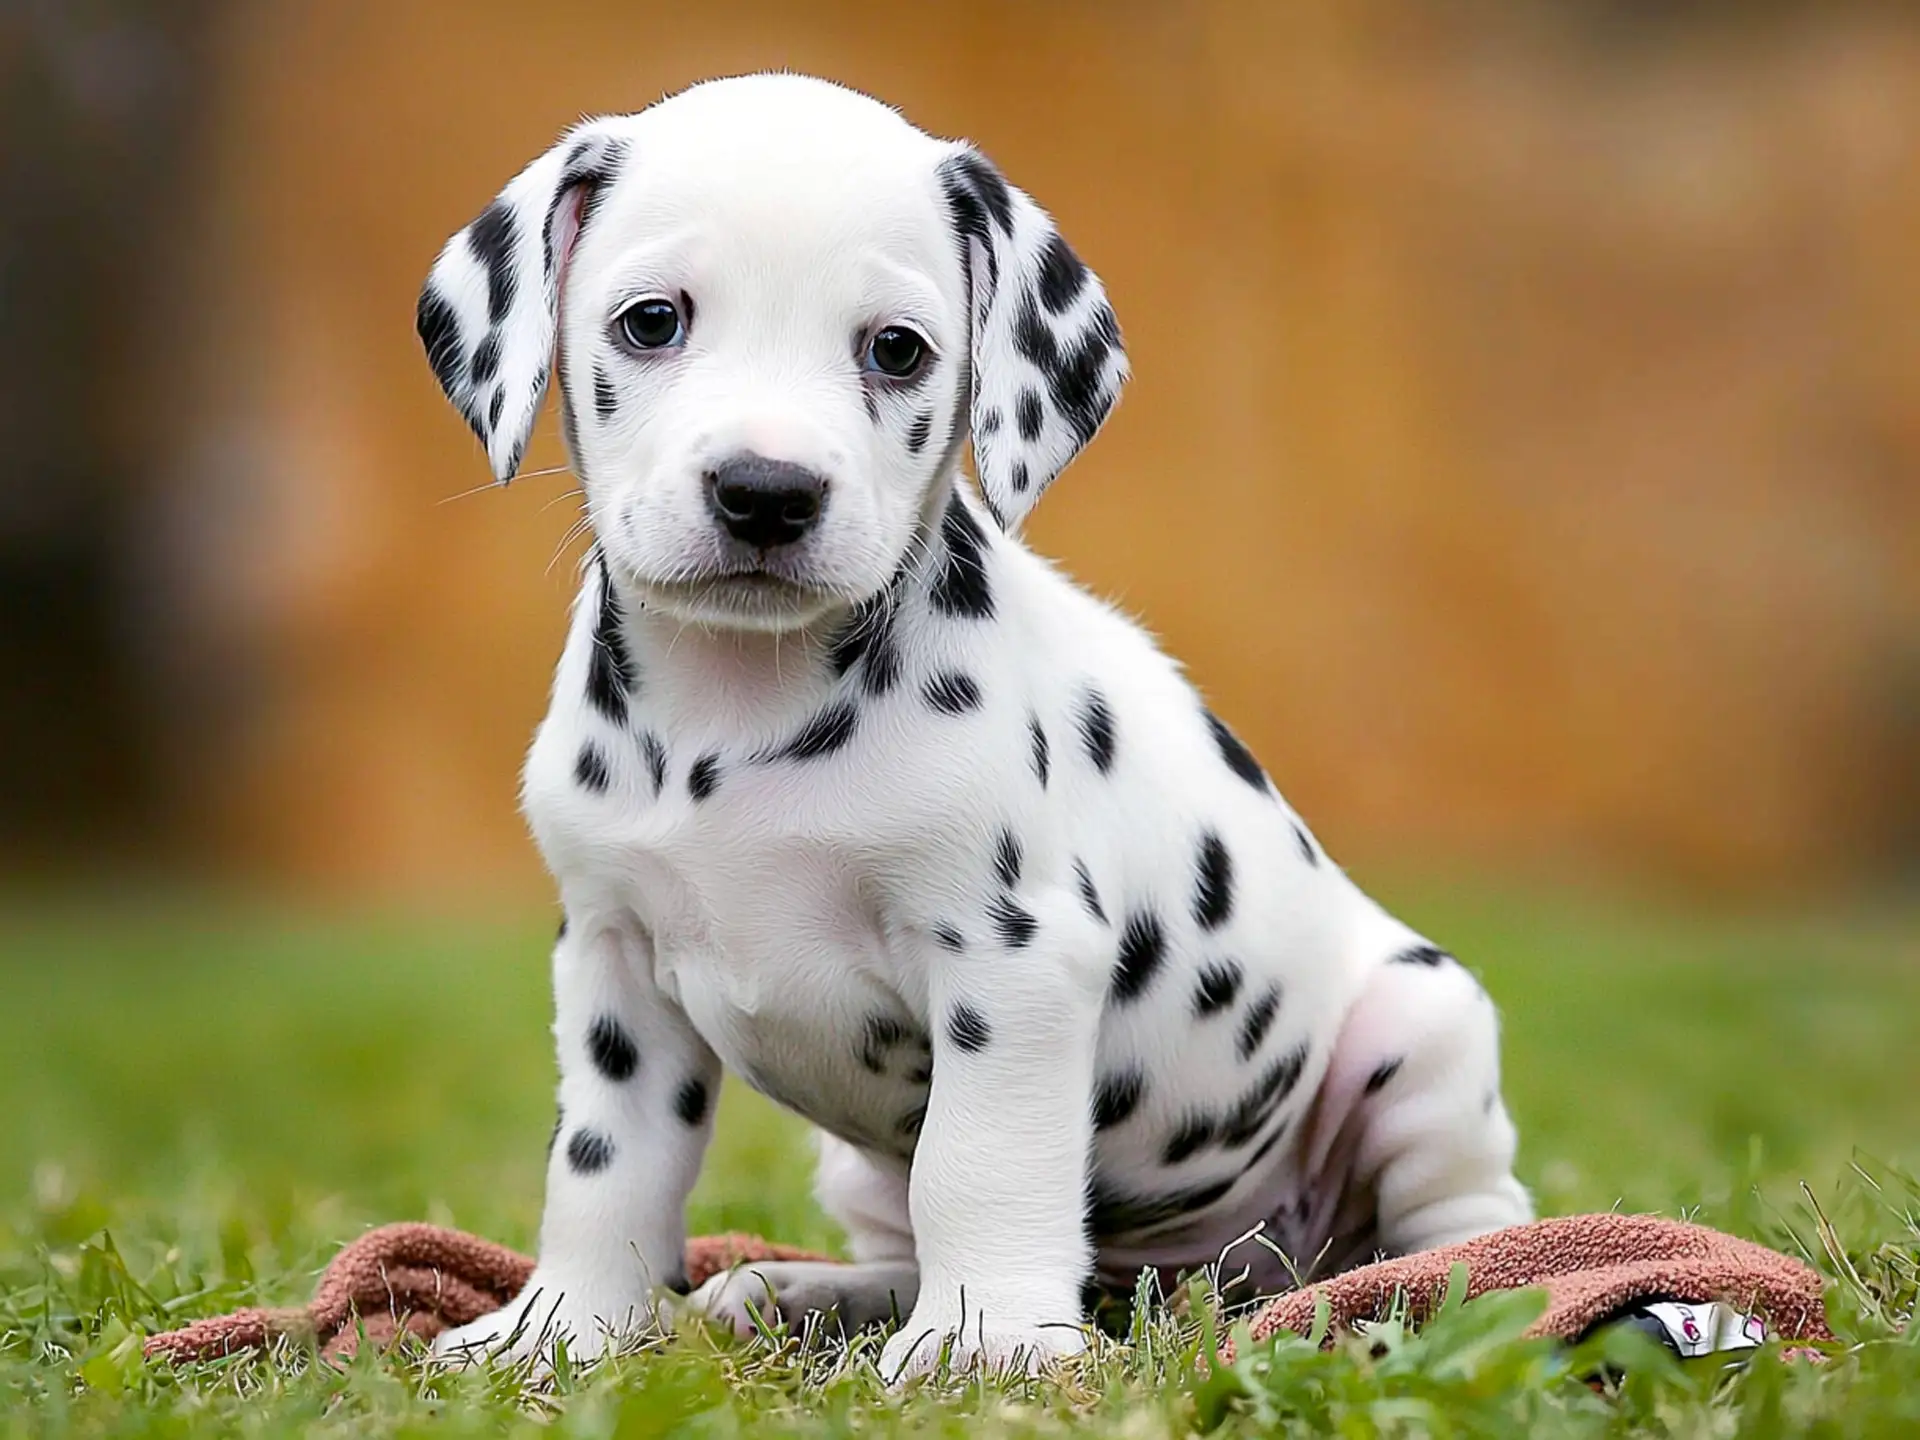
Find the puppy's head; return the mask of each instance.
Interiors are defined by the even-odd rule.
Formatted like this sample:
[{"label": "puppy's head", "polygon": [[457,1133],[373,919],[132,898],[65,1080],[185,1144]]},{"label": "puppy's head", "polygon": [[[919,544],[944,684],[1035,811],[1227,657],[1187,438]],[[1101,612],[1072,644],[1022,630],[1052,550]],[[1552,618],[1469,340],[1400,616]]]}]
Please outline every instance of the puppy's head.
[{"label": "puppy's head", "polygon": [[766,630],[794,629],[880,591],[913,543],[970,429],[984,498],[1003,525],[1013,526],[1104,421],[1127,371],[1116,323],[1101,286],[1039,208],[968,147],[930,137],[868,97],[804,76],[762,75],[704,83],[638,114],[583,122],[525,170],[441,251],[420,299],[418,329],[440,383],[482,440],[501,483],[516,474],[553,368],[559,372],[565,436],[604,555],[654,605],[688,622]]}]

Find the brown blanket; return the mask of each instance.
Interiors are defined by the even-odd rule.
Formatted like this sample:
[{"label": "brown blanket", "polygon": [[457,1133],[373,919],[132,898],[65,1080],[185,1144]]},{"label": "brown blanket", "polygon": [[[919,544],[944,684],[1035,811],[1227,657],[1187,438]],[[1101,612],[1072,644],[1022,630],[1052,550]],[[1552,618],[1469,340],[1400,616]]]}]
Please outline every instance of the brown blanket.
[{"label": "brown blanket", "polygon": [[[1820,1275],[1796,1259],[1705,1227],[1647,1216],[1595,1214],[1532,1222],[1447,1248],[1367,1265],[1269,1301],[1250,1322],[1255,1339],[1283,1329],[1306,1333],[1319,1295],[1328,1298],[1335,1332],[1386,1314],[1397,1294],[1404,1294],[1415,1319],[1428,1314],[1444,1295],[1452,1265],[1468,1264],[1468,1294],[1535,1286],[1547,1289],[1549,1302],[1533,1333],[1573,1338],[1634,1301],[1669,1299],[1701,1303],[1720,1299],[1766,1318],[1770,1334],[1787,1340],[1829,1341]],[[383,1347],[404,1331],[427,1339],[498,1308],[514,1296],[532,1273],[533,1260],[475,1236],[420,1222],[377,1227],[346,1246],[325,1270],[309,1306],[287,1309],[249,1309],[196,1321],[145,1341],[148,1357],[196,1361],[264,1347],[281,1335],[311,1342],[328,1358],[351,1354],[361,1333]],[[723,1235],[689,1241],[685,1269],[692,1285],[744,1260],[824,1258],[752,1236]]]}]

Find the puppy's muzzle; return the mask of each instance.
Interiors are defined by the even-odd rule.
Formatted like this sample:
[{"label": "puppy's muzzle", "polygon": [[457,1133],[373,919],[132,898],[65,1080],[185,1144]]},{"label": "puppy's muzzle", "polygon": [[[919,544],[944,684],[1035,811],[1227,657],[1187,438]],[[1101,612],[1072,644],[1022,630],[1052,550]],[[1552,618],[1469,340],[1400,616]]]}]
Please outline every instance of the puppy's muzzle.
[{"label": "puppy's muzzle", "polygon": [[825,478],[798,464],[752,455],[744,455],[724,462],[705,474],[708,510],[732,538],[763,551],[797,542],[815,527],[824,507],[828,483]]}]

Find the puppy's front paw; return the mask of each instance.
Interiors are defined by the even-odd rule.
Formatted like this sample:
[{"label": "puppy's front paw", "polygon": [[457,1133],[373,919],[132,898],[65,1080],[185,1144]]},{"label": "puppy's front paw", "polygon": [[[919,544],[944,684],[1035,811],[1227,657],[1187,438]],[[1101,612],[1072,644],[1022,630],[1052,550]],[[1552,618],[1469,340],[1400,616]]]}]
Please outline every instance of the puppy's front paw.
[{"label": "puppy's front paw", "polygon": [[627,1338],[650,1331],[656,1318],[650,1299],[596,1295],[590,1285],[567,1285],[561,1278],[536,1272],[521,1293],[504,1308],[436,1337],[432,1349],[434,1358],[453,1365],[469,1365],[485,1361],[510,1364],[531,1358],[542,1369],[551,1366],[557,1341],[564,1339],[571,1360],[593,1360],[612,1352]]},{"label": "puppy's front paw", "polygon": [[934,1371],[945,1348],[950,1369],[957,1374],[977,1367],[996,1373],[1037,1374],[1061,1359],[1081,1353],[1087,1346],[1086,1332],[1077,1320],[1052,1323],[1012,1324],[1006,1318],[997,1323],[991,1314],[939,1315],[918,1309],[885,1344],[880,1358],[881,1375],[895,1386]]}]

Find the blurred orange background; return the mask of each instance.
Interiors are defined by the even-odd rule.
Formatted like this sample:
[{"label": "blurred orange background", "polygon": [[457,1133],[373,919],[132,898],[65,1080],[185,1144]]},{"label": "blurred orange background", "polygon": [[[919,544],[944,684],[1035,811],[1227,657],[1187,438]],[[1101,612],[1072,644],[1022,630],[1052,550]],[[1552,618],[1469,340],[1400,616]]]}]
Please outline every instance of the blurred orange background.
[{"label": "blurred orange background", "polygon": [[[700,4],[373,1],[75,3],[0,15],[0,158],[10,197],[0,257],[0,434],[14,463],[0,485],[7,857],[34,872],[182,872],[358,895],[542,896],[545,884],[514,807],[520,755],[543,706],[579,550],[555,551],[577,508],[561,472],[488,491],[480,448],[440,396],[411,332],[414,298],[437,246],[580,114],[634,109],[702,77],[761,68],[804,69],[871,91],[932,132],[968,136],[1049,209],[1113,292],[1136,377],[1113,422],[1037,511],[1030,540],[1161,635],[1346,865],[1592,876],[1751,896],[1847,888],[1920,874],[1920,18],[1908,7],[1842,4],[1403,3]],[[527,468],[564,463],[549,415]]]}]

